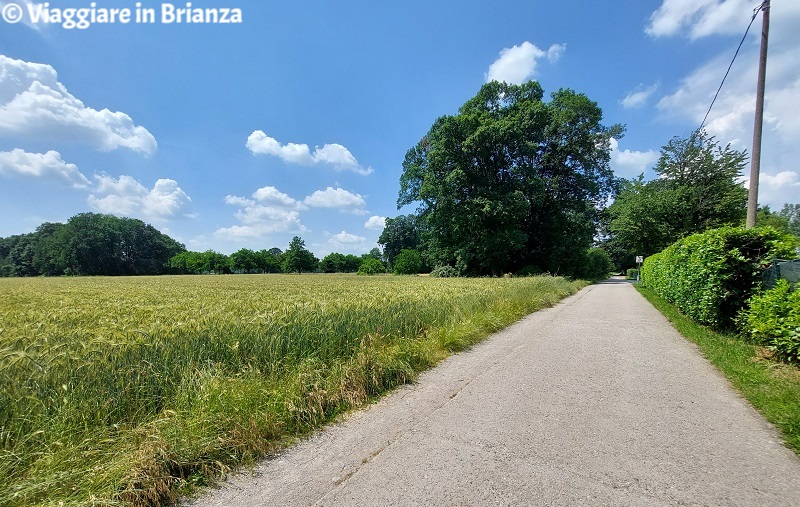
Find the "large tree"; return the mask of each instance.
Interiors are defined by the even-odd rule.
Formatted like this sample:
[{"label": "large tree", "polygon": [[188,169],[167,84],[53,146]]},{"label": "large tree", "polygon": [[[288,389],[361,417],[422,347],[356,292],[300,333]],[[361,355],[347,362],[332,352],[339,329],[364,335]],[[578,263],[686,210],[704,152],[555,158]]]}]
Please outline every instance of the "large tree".
[{"label": "large tree", "polygon": [[54,223],[45,223],[38,227],[34,233],[9,238],[0,241],[0,263],[9,267],[3,268],[3,273],[15,276],[60,275],[66,274],[81,275],[131,275],[160,274],[168,271],[170,258],[185,250],[184,246],[140,220],[93,213],[81,213],[70,218],[66,224]]},{"label": "large tree", "polygon": [[419,203],[418,216],[423,225],[422,244],[433,265],[452,265],[464,274],[498,274],[530,265],[544,271],[571,274],[592,242],[598,210],[615,188],[615,179],[609,165],[609,138],[622,136],[622,126],[603,127],[601,109],[584,95],[563,89],[553,93],[550,102],[543,102],[543,89],[536,81],[518,85],[490,82],[460,108],[458,114],[439,118],[419,143],[408,151],[403,166],[398,206]]},{"label": "large tree", "polygon": [[288,248],[283,254],[283,271],[287,273],[293,273],[312,272],[316,270],[319,261],[310,251],[305,248],[305,242],[299,237],[295,236],[291,241]]},{"label": "large tree", "polygon": [[390,267],[394,266],[395,257],[404,249],[417,250],[420,244],[420,230],[417,216],[412,214],[407,215],[400,215],[394,218],[387,218],[385,226],[377,242],[383,247],[383,257]]}]

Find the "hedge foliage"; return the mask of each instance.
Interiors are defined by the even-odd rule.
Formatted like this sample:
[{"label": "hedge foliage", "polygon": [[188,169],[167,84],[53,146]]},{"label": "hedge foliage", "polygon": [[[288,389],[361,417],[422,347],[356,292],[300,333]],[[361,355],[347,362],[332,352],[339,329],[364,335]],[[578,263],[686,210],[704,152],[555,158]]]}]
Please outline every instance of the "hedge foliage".
[{"label": "hedge foliage", "polygon": [[781,233],[769,227],[748,229],[729,227],[723,227],[683,238],[659,253],[646,258],[640,273],[642,283],[653,290],[697,322],[721,329],[732,329],[736,317],[759,287],[761,271],[776,257],[793,257],[797,240],[793,236]]},{"label": "hedge foliage", "polygon": [[790,362],[800,363],[800,290],[793,290],[787,280],[779,280],[775,288],[756,294],[751,298],[749,307],[742,315],[740,323],[750,337],[758,343],[766,346],[780,359]]}]

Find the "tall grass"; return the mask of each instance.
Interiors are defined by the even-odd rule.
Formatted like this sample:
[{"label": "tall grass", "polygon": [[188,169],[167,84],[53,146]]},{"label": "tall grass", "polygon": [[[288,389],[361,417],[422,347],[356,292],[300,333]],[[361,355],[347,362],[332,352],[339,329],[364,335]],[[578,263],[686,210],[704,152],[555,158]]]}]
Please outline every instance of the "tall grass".
[{"label": "tall grass", "polygon": [[418,372],[532,311],[550,305],[581,287],[580,283],[545,277],[476,280],[409,277],[301,276],[262,276],[24,279],[0,279],[0,478],[0,505],[152,505],[173,501],[181,491],[271,452],[307,431],[391,388],[413,380]]}]

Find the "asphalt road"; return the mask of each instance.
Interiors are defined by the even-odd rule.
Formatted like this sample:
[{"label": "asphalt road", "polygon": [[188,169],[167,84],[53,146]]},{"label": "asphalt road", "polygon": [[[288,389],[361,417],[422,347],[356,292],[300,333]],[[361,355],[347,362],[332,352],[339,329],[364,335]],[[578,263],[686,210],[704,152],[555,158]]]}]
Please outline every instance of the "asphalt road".
[{"label": "asphalt road", "polygon": [[468,351],[454,356],[422,376],[416,384],[399,389],[375,405],[358,412],[250,471],[231,478],[222,488],[189,503],[195,507],[296,506],[384,506],[585,505],[800,506],[800,459],[783,445],[777,433],[669,323],[626,282],[615,280],[588,287],[553,308],[533,314]]}]

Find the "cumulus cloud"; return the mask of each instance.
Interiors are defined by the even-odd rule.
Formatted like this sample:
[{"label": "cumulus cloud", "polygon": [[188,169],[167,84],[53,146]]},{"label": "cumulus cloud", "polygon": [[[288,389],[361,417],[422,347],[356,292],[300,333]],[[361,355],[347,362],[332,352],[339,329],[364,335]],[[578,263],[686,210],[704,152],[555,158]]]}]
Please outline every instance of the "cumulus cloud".
[{"label": "cumulus cloud", "polygon": [[307,230],[300,221],[299,213],[295,211],[260,205],[245,206],[233,215],[244,225],[234,225],[230,227],[220,228],[214,232],[214,236],[230,239],[253,238],[260,238],[273,233],[292,231],[302,232]]},{"label": "cumulus cloud", "polygon": [[[654,37],[684,35],[692,40],[714,35],[741,35],[751,19],[754,9],[760,4],[747,0],[663,0],[661,6],[653,12],[645,32]],[[796,25],[796,18],[800,13],[800,3],[793,0],[773,0],[772,4],[773,14],[771,18],[770,44],[773,40],[773,28],[778,28],[779,32],[786,28],[793,29]],[[781,39],[786,36],[792,37],[794,31],[774,34]],[[760,32],[758,20],[754,31]]]},{"label": "cumulus cloud", "polygon": [[[800,69],[795,56],[800,52],[800,39],[796,35],[796,28],[800,22],[800,2],[785,0],[773,0],[767,73],[761,167],[765,183],[760,185],[759,200],[778,208],[785,202],[797,202],[797,197],[787,192],[789,188],[795,193],[798,189],[787,182],[779,189],[770,178],[793,171],[800,156],[800,146],[796,141],[800,136]],[[749,43],[745,43],[706,122],[706,130],[723,145],[730,143],[733,149],[751,151],[760,32],[760,18],[751,30]],[[647,30],[653,36],[684,35],[691,39],[714,35],[729,36],[727,40],[735,43],[746,27],[755,5],[736,0],[704,0],[694,1],[664,0],[659,9],[654,12]],[[662,118],[697,125],[702,121],[731,59],[730,50],[726,50],[698,67],[682,79],[676,88],[661,99],[657,105]]]},{"label": "cumulus cloud", "polygon": [[302,204],[274,187],[268,186],[257,189],[252,195],[253,199],[237,196],[229,195],[225,197],[225,202],[230,205],[239,207],[234,216],[241,224],[216,230],[214,236],[227,239],[247,239],[260,238],[269,234],[289,231],[302,232],[307,230],[300,220],[299,209],[308,209]]},{"label": "cumulus cloud", "polygon": [[386,221],[386,217],[378,216],[372,216],[365,222],[364,227],[369,230],[383,231],[385,229]]},{"label": "cumulus cloud", "polygon": [[350,171],[363,175],[370,174],[375,171],[371,167],[363,168],[349,150],[340,144],[326,144],[321,147],[316,147],[313,154],[307,144],[288,143],[283,145],[275,139],[268,136],[261,130],[256,130],[247,138],[246,147],[254,154],[270,155],[278,157],[288,163],[310,166],[319,163],[329,164],[338,170]]},{"label": "cumulus cloud", "polygon": [[121,148],[126,148],[149,155],[156,151],[157,143],[152,134],[143,127],[135,125],[131,117],[122,112],[113,112],[108,109],[97,110],[87,106],[68,92],[65,86],[59,82],[55,69],[50,65],[26,62],[0,55],[0,135],[11,135],[59,141],[76,141],[88,144],[103,152]]},{"label": "cumulus cloud", "polygon": [[29,153],[19,149],[15,149],[9,152],[0,152],[0,174],[11,174],[55,180],[60,183],[69,185],[75,188],[86,188],[91,183],[78,169],[76,165],[64,161],[59,152],[51,150],[43,154],[39,153]]},{"label": "cumulus cloud", "polygon": [[255,201],[248,199],[244,197],[229,195],[227,195],[224,200],[226,204],[237,206],[254,206],[256,205]]},{"label": "cumulus cloud", "polygon": [[647,34],[655,37],[675,35],[684,31],[692,40],[714,34],[732,34],[741,33],[749,21],[755,3],[748,0],[664,0],[661,6],[651,15],[650,23],[645,30]]},{"label": "cumulus cloud", "polygon": [[566,50],[566,44],[554,44],[548,49],[547,54],[548,60],[552,63],[554,63],[560,59],[560,58]]},{"label": "cumulus cloud", "polygon": [[361,194],[355,194],[341,188],[328,187],[324,190],[317,190],[303,200],[305,204],[312,207],[333,208],[361,208],[367,205]]},{"label": "cumulus cloud", "polygon": [[641,151],[635,151],[627,149],[623,150],[619,150],[618,141],[612,138],[610,141],[611,150],[611,166],[617,176],[628,178],[633,178],[653,167],[661,154],[653,150]]},{"label": "cumulus cloud", "polygon": [[553,44],[548,51],[544,51],[528,41],[521,44],[501,50],[498,57],[490,66],[486,78],[486,82],[497,81],[512,84],[521,84],[535,76],[537,68],[537,61],[545,56],[552,62],[557,61],[566,49],[565,44]]},{"label": "cumulus cloud", "polygon": [[[758,201],[759,205],[769,205],[773,211],[781,209],[784,203],[795,203],[800,202],[797,195],[800,195],[800,174],[796,171],[790,171],[786,170],[775,173],[761,172],[759,178]],[[749,171],[747,171],[747,175],[743,180],[744,187],[749,188]]]},{"label": "cumulus cloud", "polygon": [[252,199],[239,196],[229,195],[225,197],[225,203],[240,206],[255,206],[259,203],[275,207],[280,207],[301,210],[309,209],[303,203],[296,200],[272,186],[266,186],[256,190],[252,195]]},{"label": "cumulus cloud", "polygon": [[285,145],[281,145],[277,140],[268,136],[261,130],[256,130],[247,138],[246,147],[254,154],[260,154],[276,156],[288,163],[307,165],[312,165],[316,162],[311,154],[307,144],[303,144],[289,143]]},{"label": "cumulus cloud", "polygon": [[339,233],[331,236],[327,242],[332,246],[341,249],[347,249],[362,245],[366,242],[366,238],[354,234],[348,233],[344,230]]},{"label": "cumulus cloud", "polygon": [[659,88],[659,83],[656,83],[646,88],[643,84],[638,85],[635,89],[628,93],[619,103],[625,108],[639,108],[644,106],[652,95]]},{"label": "cumulus cloud", "polygon": [[97,174],[93,176],[96,181],[96,187],[87,200],[90,206],[103,213],[138,217],[150,220],[161,220],[170,218],[175,216],[187,206],[191,199],[178,185],[177,181],[170,179],[158,179],[152,189],[148,189],[131,176],[123,175],[117,179],[105,174]]},{"label": "cumulus cloud", "polygon": [[253,193],[253,198],[262,203],[291,208],[301,209],[308,209],[305,205],[286,194],[280,191],[276,188],[272,186],[266,186],[261,188],[260,188]]}]

